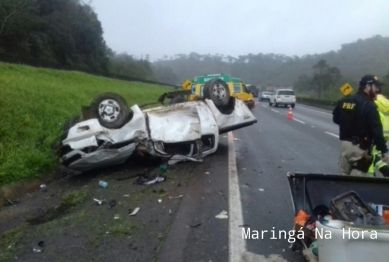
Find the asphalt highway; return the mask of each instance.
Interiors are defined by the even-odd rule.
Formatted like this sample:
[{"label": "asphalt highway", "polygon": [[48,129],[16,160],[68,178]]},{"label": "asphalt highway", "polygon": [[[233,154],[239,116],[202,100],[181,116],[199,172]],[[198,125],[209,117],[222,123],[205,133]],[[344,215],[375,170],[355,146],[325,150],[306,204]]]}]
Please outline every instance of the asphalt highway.
[{"label": "asphalt highway", "polygon": [[280,107],[269,107],[268,103],[262,102],[252,111],[259,122],[254,125],[234,132],[236,154],[240,188],[243,218],[246,229],[250,228],[250,232],[267,230],[264,234],[260,234],[259,239],[246,239],[247,251],[267,257],[275,254],[288,261],[303,261],[300,253],[293,252],[288,241],[288,236],[278,234],[282,230],[288,231],[292,229],[294,213],[288,183],[286,176],[288,172],[336,174],[338,172],[337,165],[339,156],[340,144],[338,137],[338,127],[332,121],[331,111],[298,105],[292,110],[294,119],[287,119],[288,108]]},{"label": "asphalt highway", "polygon": [[[337,126],[332,122],[331,112],[324,110],[298,105],[293,110],[293,119],[287,119],[288,108],[278,107],[269,107],[268,103],[262,102],[252,110],[258,121],[256,124],[233,132],[235,139],[227,138],[227,134],[220,136],[218,152],[205,158],[203,163],[199,164],[187,193],[184,197],[156,261],[219,261],[244,262],[263,261],[304,261],[302,253],[292,251],[288,236],[278,235],[281,230],[292,231],[294,214],[287,178],[287,172],[319,173],[336,174],[340,145]],[[268,231],[258,239],[244,239],[234,232],[245,230]],[[230,155],[235,150],[236,170],[232,172]],[[215,217],[224,210],[228,212],[229,219],[219,219]],[[245,254],[245,258],[241,260],[233,257],[234,251]],[[231,182],[238,183],[238,187],[231,187]],[[238,213],[242,214],[241,219],[235,219]],[[230,178],[236,176],[236,180]]]}]

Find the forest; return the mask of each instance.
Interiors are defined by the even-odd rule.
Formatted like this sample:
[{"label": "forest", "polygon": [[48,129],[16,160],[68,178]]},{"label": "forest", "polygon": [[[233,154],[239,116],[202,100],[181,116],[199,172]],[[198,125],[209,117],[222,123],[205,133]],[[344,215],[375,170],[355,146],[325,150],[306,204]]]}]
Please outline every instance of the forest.
[{"label": "forest", "polygon": [[257,85],[263,90],[270,88],[283,87],[292,87],[306,94],[320,98],[334,95],[343,83],[348,82],[355,87],[359,78],[365,74],[374,74],[389,83],[389,38],[378,35],[365,39],[359,39],[353,42],[343,44],[340,49],[321,54],[308,54],[301,57],[270,53],[263,54],[258,43],[258,54],[245,54],[235,57],[225,54],[200,54],[193,52],[186,54],[177,54],[170,57],[166,55],[154,62],[150,62],[148,55],[140,59],[135,59],[130,50],[126,53],[117,53],[107,45],[104,38],[102,25],[90,4],[81,0],[0,0],[0,60],[7,61],[7,57],[11,56],[22,60],[33,59],[42,63],[50,63],[54,65],[65,66],[80,70],[85,69],[98,73],[107,73],[178,85],[186,79],[198,75],[220,73],[229,74],[241,78],[244,82]]}]

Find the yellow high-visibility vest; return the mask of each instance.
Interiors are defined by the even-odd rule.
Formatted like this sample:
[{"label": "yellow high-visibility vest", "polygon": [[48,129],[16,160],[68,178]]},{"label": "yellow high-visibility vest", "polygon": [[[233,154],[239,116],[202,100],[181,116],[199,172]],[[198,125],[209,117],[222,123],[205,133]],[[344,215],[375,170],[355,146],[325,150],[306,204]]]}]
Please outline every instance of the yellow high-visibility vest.
[{"label": "yellow high-visibility vest", "polygon": [[389,139],[389,100],[384,96],[380,94],[378,94],[376,99],[375,102],[378,108],[381,120],[381,122],[383,126],[383,130],[385,138]]}]

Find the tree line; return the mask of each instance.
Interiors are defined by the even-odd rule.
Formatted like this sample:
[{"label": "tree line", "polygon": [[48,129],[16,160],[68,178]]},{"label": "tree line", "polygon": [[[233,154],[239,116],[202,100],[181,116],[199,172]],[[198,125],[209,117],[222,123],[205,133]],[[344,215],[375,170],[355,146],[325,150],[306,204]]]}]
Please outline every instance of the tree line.
[{"label": "tree line", "polygon": [[79,69],[86,69],[98,72],[109,72],[115,74],[151,80],[156,80],[153,74],[151,63],[146,59],[136,59],[126,53],[118,54],[108,47],[103,37],[102,25],[92,7],[87,3],[80,0],[0,0],[0,55],[6,55],[20,58],[33,59],[60,65],[65,65]]},{"label": "tree line", "polygon": [[29,58],[79,68],[156,81],[177,85],[186,79],[199,75],[219,73],[229,74],[241,78],[245,83],[257,85],[263,89],[269,87],[288,87],[293,86],[302,92],[320,97],[325,97],[339,94],[338,87],[344,82],[349,82],[354,86],[362,75],[369,73],[377,75],[389,82],[389,38],[377,35],[370,38],[342,45],[340,50],[322,54],[306,55],[301,57],[278,54],[249,54],[236,57],[220,54],[199,54],[195,52],[188,54],[178,54],[169,57],[165,56],[152,64],[149,60],[148,55],[141,59],[137,59],[126,53],[117,53],[108,47],[103,37],[102,25],[90,4],[80,0],[0,0],[0,55],[5,54],[23,58]]}]

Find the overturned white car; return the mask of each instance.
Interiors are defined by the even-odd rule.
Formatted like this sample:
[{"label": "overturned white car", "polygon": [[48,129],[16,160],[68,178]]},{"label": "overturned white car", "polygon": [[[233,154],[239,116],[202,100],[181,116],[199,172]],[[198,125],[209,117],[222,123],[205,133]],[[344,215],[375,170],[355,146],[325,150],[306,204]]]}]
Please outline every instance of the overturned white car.
[{"label": "overturned white car", "polygon": [[146,152],[153,156],[164,158],[171,164],[184,160],[201,161],[203,157],[215,152],[217,148],[220,134],[254,124],[257,120],[245,104],[232,96],[227,105],[216,107],[212,99],[204,99],[199,101],[185,102],[143,110],[136,104],[129,109],[125,101],[120,95],[113,93],[103,93],[95,98],[89,107],[82,107],[82,116],[70,119],[65,123],[64,132],[61,137],[57,151],[61,164],[71,170],[82,172],[97,168],[124,163],[135,151]]}]

